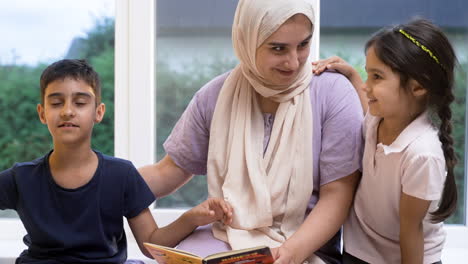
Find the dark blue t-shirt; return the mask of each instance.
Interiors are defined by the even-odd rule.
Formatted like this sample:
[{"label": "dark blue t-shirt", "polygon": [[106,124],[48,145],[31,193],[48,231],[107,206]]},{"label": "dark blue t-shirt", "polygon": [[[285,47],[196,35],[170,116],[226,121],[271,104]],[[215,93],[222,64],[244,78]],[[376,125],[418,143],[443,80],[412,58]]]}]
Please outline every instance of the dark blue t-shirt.
[{"label": "dark blue t-shirt", "polygon": [[132,163],[128,161],[104,155],[96,151],[99,161],[97,169],[92,179],[86,184],[76,189],[65,189],[56,184],[51,175],[48,163],[49,153],[43,157],[30,162],[18,163],[11,168],[0,173],[0,209],[13,209],[17,211],[27,232],[24,241],[29,248],[17,259],[17,263],[124,263],[127,257],[127,248],[126,237],[123,226],[123,216],[130,218],[137,216],[154,201],[154,196]]}]

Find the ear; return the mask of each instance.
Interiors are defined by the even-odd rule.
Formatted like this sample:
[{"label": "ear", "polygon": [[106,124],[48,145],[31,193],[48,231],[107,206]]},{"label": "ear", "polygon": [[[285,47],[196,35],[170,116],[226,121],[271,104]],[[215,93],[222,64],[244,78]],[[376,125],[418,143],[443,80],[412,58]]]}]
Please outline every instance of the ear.
[{"label": "ear", "polygon": [[40,104],[37,105],[37,110],[39,118],[41,122],[41,123],[46,124],[47,124],[47,122],[45,116],[44,106],[43,106]]},{"label": "ear", "polygon": [[425,95],[427,94],[427,90],[422,86],[415,80],[411,80],[409,81],[410,89],[411,93],[416,97],[420,97]]},{"label": "ear", "polygon": [[100,103],[96,108],[95,117],[94,122],[96,123],[100,123],[102,120],[104,116],[106,108],[104,103]]}]

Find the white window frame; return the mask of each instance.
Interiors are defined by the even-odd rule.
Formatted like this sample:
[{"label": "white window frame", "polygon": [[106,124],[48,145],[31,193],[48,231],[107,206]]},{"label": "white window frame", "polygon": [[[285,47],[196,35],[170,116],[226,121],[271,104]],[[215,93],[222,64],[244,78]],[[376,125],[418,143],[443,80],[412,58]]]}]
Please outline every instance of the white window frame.
[{"label": "white window frame", "polygon": [[115,35],[115,126],[114,155],[131,161],[138,167],[155,162],[155,66],[155,0],[140,1],[116,0]]},{"label": "white window frame", "polygon": [[[137,167],[155,162],[155,64],[155,8],[156,0],[116,0],[115,35],[115,150],[115,156],[131,160]],[[20,219],[0,219],[0,262],[6,259],[14,260],[25,247],[22,241],[25,231]],[[468,247],[466,240],[468,229],[466,225],[446,225],[447,239],[443,255],[443,263],[457,263],[462,259],[468,257]],[[183,212],[183,210],[171,209],[155,209],[153,213],[161,227],[170,222]],[[126,225],[126,231],[129,238],[129,258],[144,258],[135,243],[130,231]],[[316,42],[312,49],[312,58],[317,58],[319,48],[318,44],[320,28],[318,24],[315,30]],[[316,15],[316,20],[320,22],[320,11]],[[465,208],[466,218],[468,220],[468,208]],[[466,193],[468,190],[468,184],[465,180]],[[468,142],[468,135],[465,135],[465,142]],[[467,199],[462,194],[459,199]],[[321,0],[317,0],[318,7]]]}]

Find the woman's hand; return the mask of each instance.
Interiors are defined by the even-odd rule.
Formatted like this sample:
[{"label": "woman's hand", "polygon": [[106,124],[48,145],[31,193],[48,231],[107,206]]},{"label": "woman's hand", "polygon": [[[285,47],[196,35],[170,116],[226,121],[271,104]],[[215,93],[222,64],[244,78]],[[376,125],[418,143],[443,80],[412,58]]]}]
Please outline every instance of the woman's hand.
[{"label": "woman's hand", "polygon": [[323,59],[318,61],[312,62],[313,68],[313,73],[317,75],[321,74],[323,71],[328,70],[335,70],[346,76],[350,81],[354,74],[357,74],[356,70],[344,60],[341,58],[337,56],[333,56],[326,59]]},{"label": "woman's hand", "polygon": [[233,214],[231,205],[226,201],[220,198],[208,198],[208,199],[185,213],[188,218],[189,218],[191,223],[197,226],[202,226],[216,221],[220,221],[224,224],[229,225],[232,221],[232,214]]}]

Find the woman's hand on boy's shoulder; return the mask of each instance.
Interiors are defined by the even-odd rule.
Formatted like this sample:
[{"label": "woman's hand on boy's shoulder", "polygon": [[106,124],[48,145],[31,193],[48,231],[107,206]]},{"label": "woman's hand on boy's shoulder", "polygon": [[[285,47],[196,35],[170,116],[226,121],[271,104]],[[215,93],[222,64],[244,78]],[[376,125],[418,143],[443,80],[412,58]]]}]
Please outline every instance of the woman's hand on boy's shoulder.
[{"label": "woman's hand on boy's shoulder", "polygon": [[349,79],[351,79],[352,78],[354,73],[355,73],[355,69],[353,67],[340,57],[336,56],[333,56],[328,58],[312,62],[313,68],[313,73],[317,75],[318,75],[327,70],[334,70],[344,75]]},{"label": "woman's hand on boy's shoulder", "polygon": [[186,213],[192,223],[198,226],[202,226],[217,221],[219,221],[227,225],[231,224],[232,220],[233,211],[231,206],[228,202],[221,198],[209,198],[193,208]]}]

